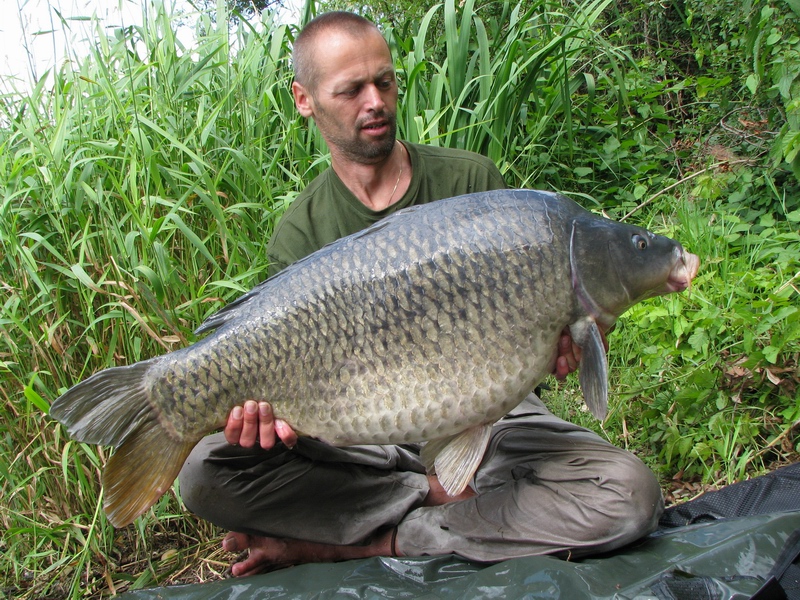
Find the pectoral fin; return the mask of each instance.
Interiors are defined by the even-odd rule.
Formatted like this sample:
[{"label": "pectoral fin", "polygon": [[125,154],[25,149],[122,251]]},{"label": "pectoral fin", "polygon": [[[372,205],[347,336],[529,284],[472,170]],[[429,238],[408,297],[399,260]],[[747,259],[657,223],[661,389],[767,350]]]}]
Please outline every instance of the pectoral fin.
[{"label": "pectoral fin", "polygon": [[586,319],[580,322],[570,325],[570,332],[574,340],[581,348],[582,355],[579,370],[579,378],[585,402],[591,413],[601,421],[606,417],[608,401],[608,364],[605,349],[599,329],[595,321],[591,319]]},{"label": "pectoral fin", "polygon": [[451,496],[455,496],[459,494],[466,488],[480,464],[489,441],[492,428],[490,424],[471,428],[453,436],[428,442],[422,450],[421,457],[429,473],[435,472],[444,490]]}]

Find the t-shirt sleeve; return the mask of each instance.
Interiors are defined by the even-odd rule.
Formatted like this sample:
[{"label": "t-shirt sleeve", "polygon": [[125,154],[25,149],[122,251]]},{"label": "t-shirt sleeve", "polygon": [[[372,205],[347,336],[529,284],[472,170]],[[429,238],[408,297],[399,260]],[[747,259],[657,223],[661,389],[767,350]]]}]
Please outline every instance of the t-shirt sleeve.
[{"label": "t-shirt sleeve", "polygon": [[500,189],[506,189],[507,185],[496,164],[486,157],[481,155],[476,155],[477,168],[473,169],[473,173],[476,180],[474,186],[480,188],[473,191],[490,191]]},{"label": "t-shirt sleeve", "polygon": [[268,275],[272,276],[298,260],[315,251],[317,246],[308,233],[314,229],[310,225],[308,214],[301,210],[287,210],[278,223],[267,245],[267,257],[269,261]]},{"label": "t-shirt sleeve", "polygon": [[417,191],[422,203],[459,195],[507,188],[507,186],[497,166],[488,157],[475,153],[456,149],[438,148],[418,145],[414,148],[419,154],[419,165],[423,174]]}]

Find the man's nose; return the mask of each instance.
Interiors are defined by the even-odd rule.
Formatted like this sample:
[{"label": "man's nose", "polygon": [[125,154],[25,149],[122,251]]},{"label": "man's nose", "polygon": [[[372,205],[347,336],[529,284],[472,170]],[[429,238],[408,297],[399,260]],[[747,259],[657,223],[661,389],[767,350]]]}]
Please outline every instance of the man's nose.
[{"label": "man's nose", "polygon": [[383,96],[377,86],[373,84],[365,85],[365,102],[367,110],[380,111],[385,108],[386,105]]}]

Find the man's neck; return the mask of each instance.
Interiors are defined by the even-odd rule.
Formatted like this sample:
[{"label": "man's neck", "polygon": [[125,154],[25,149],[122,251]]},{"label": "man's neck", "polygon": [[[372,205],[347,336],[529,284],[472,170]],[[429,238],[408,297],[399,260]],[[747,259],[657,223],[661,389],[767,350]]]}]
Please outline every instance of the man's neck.
[{"label": "man's neck", "polygon": [[411,180],[411,165],[408,153],[402,143],[396,142],[390,154],[382,161],[372,164],[357,163],[338,155],[332,150],[332,167],[341,180],[360,202],[370,209],[377,212],[385,209],[400,200],[409,187]]}]

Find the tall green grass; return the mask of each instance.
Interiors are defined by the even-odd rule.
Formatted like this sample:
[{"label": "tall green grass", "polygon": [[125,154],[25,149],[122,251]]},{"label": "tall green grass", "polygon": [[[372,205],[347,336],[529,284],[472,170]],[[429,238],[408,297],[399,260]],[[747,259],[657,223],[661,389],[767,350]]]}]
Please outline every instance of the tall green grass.
[{"label": "tall green grass", "polygon": [[[602,34],[601,17],[611,0],[595,0],[581,3],[565,2],[502,3],[502,9],[484,19],[475,10],[475,0],[467,0],[459,10],[450,2],[433,6],[427,13],[413,36],[403,39],[395,33],[394,40],[399,52],[399,75],[406,90],[402,98],[400,127],[401,135],[410,141],[462,148],[485,154],[500,166],[508,180],[519,187],[547,186],[543,172],[557,153],[574,148],[574,134],[581,120],[574,117],[579,91],[594,90],[595,64],[601,63],[619,73],[619,62],[631,61],[622,50],[608,43]],[[624,86],[618,85],[609,91],[616,102],[623,102]],[[443,23],[440,40],[431,29],[432,23]]]},{"label": "tall green grass", "polygon": [[[143,24],[108,32],[95,21],[95,42],[89,55],[62,65],[28,92],[7,91],[0,99],[0,369],[2,402],[0,468],[3,593],[25,598],[105,597],[112,592],[160,583],[220,576],[218,563],[206,560],[218,531],[186,514],[176,489],[128,528],[116,532],[103,516],[99,479],[108,450],[72,442],[46,414],[50,403],[72,384],[109,365],[127,364],[186,345],[202,319],[266,276],[265,244],[277,218],[307,182],[327,166],[328,152],[317,130],[297,117],[290,90],[290,47],[298,26],[241,20],[229,28],[223,5],[214,19],[204,14],[177,16],[168,4],[146,4]],[[489,13],[469,0],[462,6],[448,0],[431,8],[422,21],[388,29],[402,88],[399,127],[403,139],[471,149],[487,154],[500,166],[510,185],[575,191],[587,202],[625,210],[662,182],[679,178],[653,138],[652,119],[638,120],[629,103],[631,80],[641,81],[626,49],[609,43],[604,12],[610,1],[502,3]],[[666,470],[690,467],[702,475],[716,461],[738,459],[735,440],[712,455],[671,450],[691,427],[708,417],[701,392],[720,381],[720,353],[751,358],[752,366],[797,364],[797,263],[796,214],[789,208],[768,228],[745,227],[710,197],[694,211],[678,211],[664,198],[633,218],[683,240],[708,263],[728,269],[723,275],[703,272],[692,295],[645,305],[622,323],[612,346],[616,393],[624,395],[606,426],[606,434],[651,454],[651,463]],[[783,430],[756,424],[762,435],[778,435],[800,415],[786,387],[774,389],[758,385],[752,411],[777,415]],[[744,316],[742,289],[774,291],[772,303]],[[197,41],[186,49],[174,34],[178,19],[193,21]],[[647,427],[647,439],[622,439],[623,426],[638,431],[637,421]],[[686,381],[693,378],[694,400],[681,400]],[[709,425],[709,436],[692,438],[697,445],[720,435]],[[657,170],[660,178],[642,179],[631,173]],[[737,436],[745,440],[746,423],[738,422]],[[698,322],[705,329],[708,343],[693,328]],[[746,288],[736,283],[753,281],[762,287]],[[712,310],[722,304],[724,323]],[[730,479],[747,471],[733,466]]]},{"label": "tall green grass", "polygon": [[[174,34],[175,18],[165,6],[150,6],[143,24],[106,35],[97,22],[97,43],[84,61],[62,65],[47,85],[38,85],[28,94],[4,100],[1,163],[3,197],[0,218],[2,297],[0,363],[4,376],[3,469],[4,571],[12,587],[28,591],[29,597],[93,595],[115,583],[118,538],[100,512],[99,474],[105,458],[103,450],[70,442],[45,414],[50,402],[69,386],[105,366],[130,363],[187,344],[193,329],[214,309],[267,275],[263,249],[276,215],[320,165],[322,153],[295,114],[289,88],[288,49],[292,32],[285,26],[242,26],[230,32],[223,18],[216,23],[202,15],[197,18],[198,41],[192,49],[182,48]],[[139,525],[138,555],[147,557],[154,537],[149,528],[182,510],[169,497]]]}]

